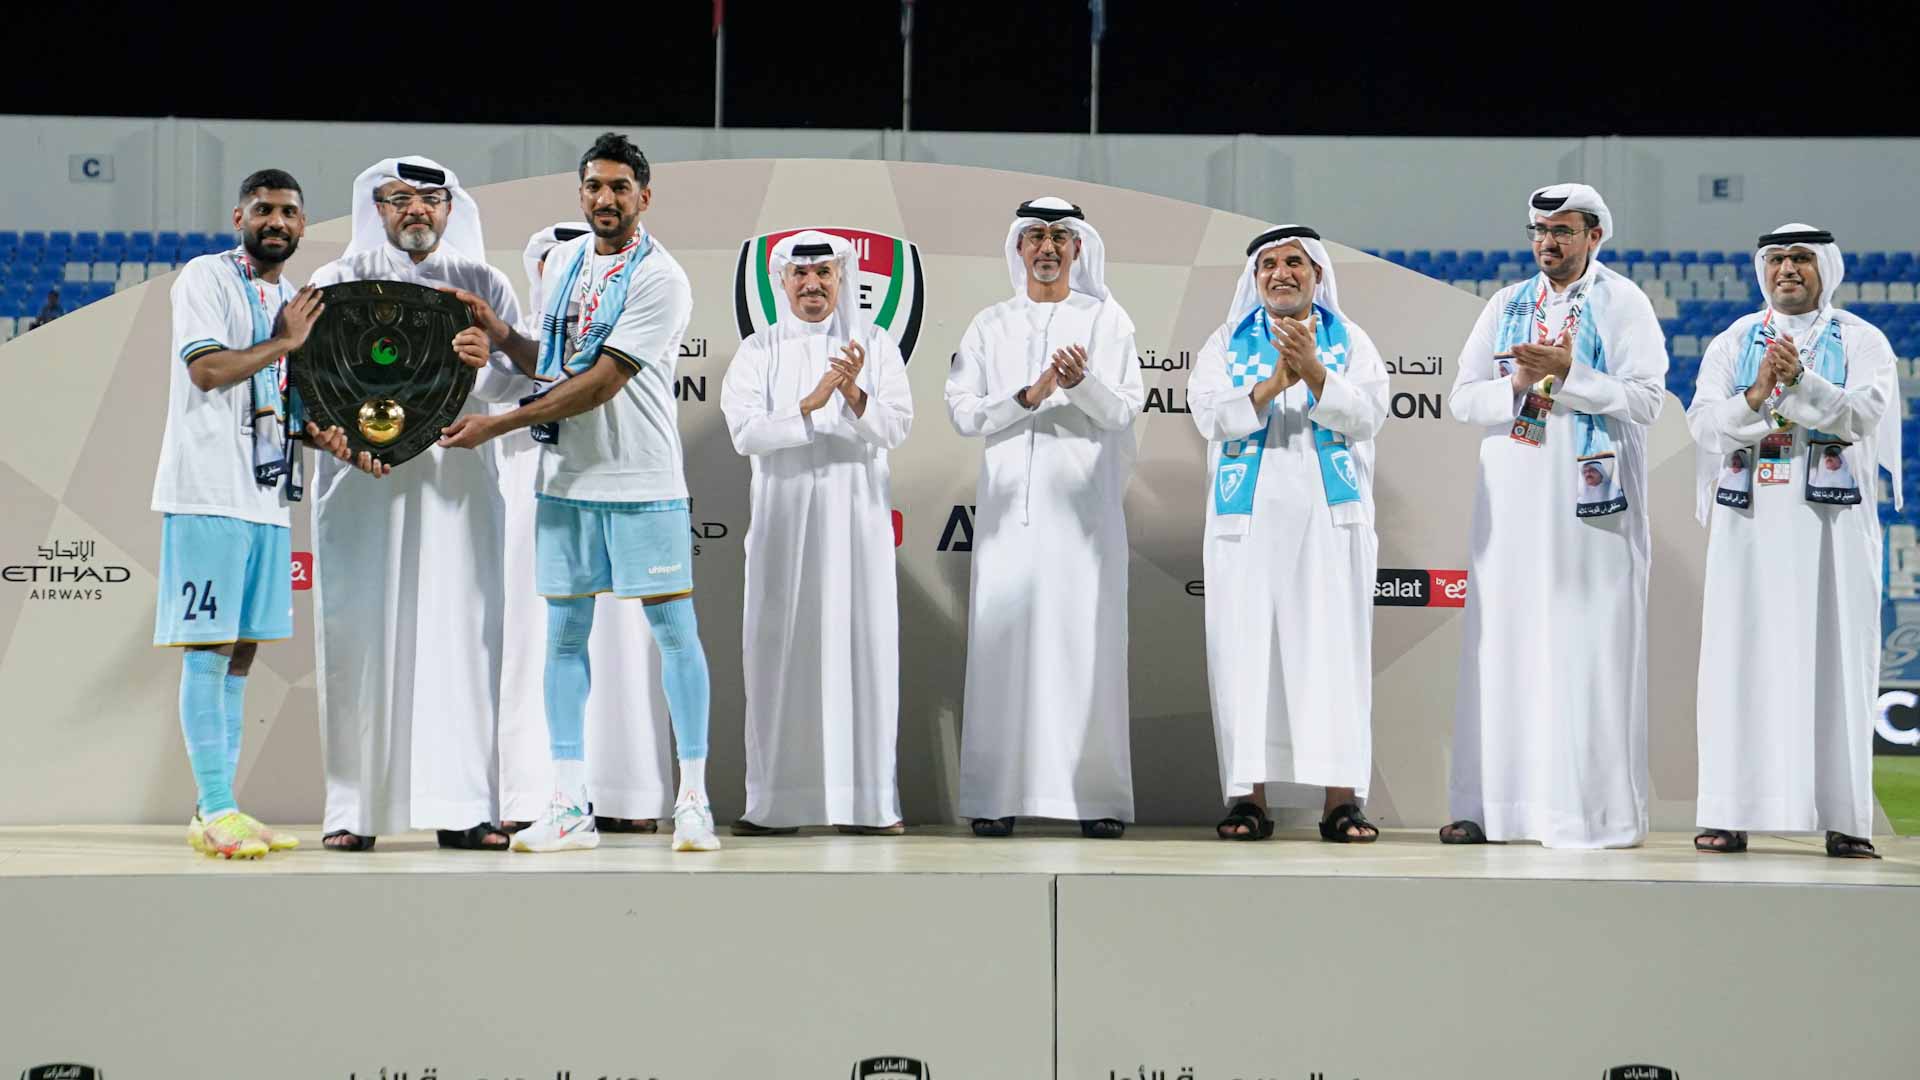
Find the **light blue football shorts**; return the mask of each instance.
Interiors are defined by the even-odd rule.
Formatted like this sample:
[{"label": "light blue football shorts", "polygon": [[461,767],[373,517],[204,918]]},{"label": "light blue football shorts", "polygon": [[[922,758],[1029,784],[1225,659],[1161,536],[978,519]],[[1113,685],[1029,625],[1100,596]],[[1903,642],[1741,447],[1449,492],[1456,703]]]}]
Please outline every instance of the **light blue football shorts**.
[{"label": "light blue football shorts", "polygon": [[536,589],[543,596],[551,598],[581,597],[610,592],[622,598],[655,598],[688,593],[693,589],[690,505],[687,499],[629,503],[595,502],[539,496],[536,504]]},{"label": "light blue football shorts", "polygon": [[223,516],[165,514],[163,520],[154,641],[157,646],[209,645],[277,640],[293,636],[291,530],[284,526],[261,524]]}]

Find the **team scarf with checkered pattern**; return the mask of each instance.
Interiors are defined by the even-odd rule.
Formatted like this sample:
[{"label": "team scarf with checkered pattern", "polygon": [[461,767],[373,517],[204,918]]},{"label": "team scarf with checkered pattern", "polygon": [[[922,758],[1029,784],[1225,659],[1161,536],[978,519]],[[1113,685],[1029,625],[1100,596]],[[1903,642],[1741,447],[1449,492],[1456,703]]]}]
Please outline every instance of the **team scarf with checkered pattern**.
[{"label": "team scarf with checkered pattern", "polygon": [[[1572,287],[1577,291],[1560,332],[1555,334],[1545,321],[1544,311],[1550,285],[1543,271],[1513,293],[1503,308],[1496,344],[1496,353],[1509,353],[1516,344],[1543,344],[1567,334],[1574,364],[1585,364],[1601,374],[1608,370],[1603,340],[1598,330],[1597,287],[1598,269],[1592,266],[1583,280]],[[1621,497],[1602,503],[1579,503],[1584,463],[1598,456],[1612,454],[1614,445],[1605,416],[1575,411],[1573,415],[1575,438],[1575,514],[1579,517],[1607,516],[1627,509],[1623,486]],[[1502,361],[1503,376],[1512,374],[1510,362]]]},{"label": "team scarf with checkered pattern", "polygon": [[[249,377],[254,476],[262,487],[271,487],[284,479],[287,500],[301,501],[304,491],[300,457],[293,445],[291,433],[304,429],[303,412],[296,393],[288,387],[287,358],[282,355]],[[241,249],[227,252],[224,261],[240,279],[241,289],[247,300],[252,324],[252,345],[271,338],[274,316],[267,309],[266,285],[257,277],[251,260]]]},{"label": "team scarf with checkered pattern", "polygon": [[[1214,505],[1216,524],[1224,535],[1244,535],[1250,526],[1256,487],[1266,447],[1267,423],[1255,433],[1223,443],[1214,477]],[[1362,520],[1363,513],[1356,466],[1343,434],[1310,421],[1325,496],[1335,524]],[[1254,306],[1230,335],[1228,373],[1235,387],[1248,387],[1271,376],[1280,361],[1265,307]],[[1315,345],[1321,363],[1331,372],[1343,372],[1348,362],[1349,336],[1342,320],[1328,307],[1313,305]],[[1268,405],[1267,422],[1281,405],[1277,399]],[[1309,414],[1315,400],[1308,390]]]}]

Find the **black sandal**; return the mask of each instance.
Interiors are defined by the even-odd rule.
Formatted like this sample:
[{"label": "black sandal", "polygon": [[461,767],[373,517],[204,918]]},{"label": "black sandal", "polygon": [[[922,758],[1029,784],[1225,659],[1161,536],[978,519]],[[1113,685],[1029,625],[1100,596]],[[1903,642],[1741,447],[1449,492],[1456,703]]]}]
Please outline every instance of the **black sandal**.
[{"label": "black sandal", "polygon": [[1694,839],[1694,847],[1697,852],[1733,854],[1747,852],[1749,839],[1748,832],[1741,830],[1709,829],[1701,829]]},{"label": "black sandal", "polygon": [[1270,839],[1275,829],[1274,823],[1264,808],[1248,800],[1243,800],[1232,807],[1227,815],[1216,827],[1217,836],[1222,840],[1245,841],[1257,841]]},{"label": "black sandal", "polygon": [[1480,824],[1469,819],[1461,819],[1442,827],[1439,831],[1440,843],[1452,845],[1485,844],[1490,842]]},{"label": "black sandal", "polygon": [[612,817],[596,816],[596,829],[603,833],[646,834],[654,834],[658,832],[658,823],[656,819],[627,819]]},{"label": "black sandal", "polygon": [[[361,852],[373,850],[377,837],[363,836],[351,833],[350,830],[337,830],[323,836],[323,848],[330,851],[343,852]],[[351,842],[339,844],[327,843],[341,837],[349,837]]]},{"label": "black sandal", "polygon": [[[507,852],[511,842],[509,834],[492,823],[484,822],[463,830],[437,830],[438,846],[444,849],[468,850],[494,852]],[[503,842],[496,845],[487,843],[488,838],[499,836]]]},{"label": "black sandal", "polygon": [[736,820],[731,827],[731,835],[743,837],[787,836],[796,835],[799,831],[799,827],[766,827],[742,818]]},{"label": "black sandal", "polygon": [[1010,837],[1013,833],[1015,821],[1013,816],[997,818],[976,818],[971,820],[971,827],[975,837],[996,838]]},{"label": "black sandal", "polygon": [[1080,821],[1080,828],[1084,838],[1095,839],[1120,839],[1124,834],[1126,824],[1113,817]]},{"label": "black sandal", "polygon": [[[1323,841],[1334,843],[1372,843],[1378,839],[1380,830],[1364,816],[1359,805],[1354,802],[1347,802],[1335,807],[1324,816],[1319,825],[1320,834]],[[1347,832],[1348,828],[1372,829],[1371,835],[1352,835]]]},{"label": "black sandal", "polygon": [[1883,858],[1875,850],[1870,839],[1850,836],[1830,829],[1826,834],[1826,855],[1837,858],[1876,859]]}]

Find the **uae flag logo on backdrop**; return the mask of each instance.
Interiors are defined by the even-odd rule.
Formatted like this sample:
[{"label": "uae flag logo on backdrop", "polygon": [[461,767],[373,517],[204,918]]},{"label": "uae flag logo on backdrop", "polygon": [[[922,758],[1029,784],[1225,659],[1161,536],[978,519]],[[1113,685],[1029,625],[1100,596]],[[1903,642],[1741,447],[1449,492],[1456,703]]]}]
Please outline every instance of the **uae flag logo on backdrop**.
[{"label": "uae flag logo on backdrop", "polygon": [[[870,322],[886,331],[898,345],[904,359],[909,362],[921,327],[924,306],[922,262],[917,245],[899,238],[866,230],[832,227],[809,227],[848,240],[856,249],[858,268],[853,282],[860,310]],[[735,270],[735,309],[737,329],[742,338],[770,326],[777,319],[776,292],[781,286],[770,274],[769,261],[773,247],[786,237],[806,229],[790,229],[770,233],[743,242]]]}]

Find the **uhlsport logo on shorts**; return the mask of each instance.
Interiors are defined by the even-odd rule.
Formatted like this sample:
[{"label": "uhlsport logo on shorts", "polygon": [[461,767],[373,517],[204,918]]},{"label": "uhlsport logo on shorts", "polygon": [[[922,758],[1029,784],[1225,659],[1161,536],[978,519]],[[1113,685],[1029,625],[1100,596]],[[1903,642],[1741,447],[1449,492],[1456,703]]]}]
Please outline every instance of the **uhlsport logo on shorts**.
[{"label": "uhlsport logo on shorts", "polygon": [[[924,305],[922,261],[917,246],[903,239],[860,229],[821,227],[818,231],[847,239],[856,248],[858,268],[854,280],[860,312],[894,339],[905,361],[909,362],[921,328]],[[780,286],[771,276],[769,263],[773,247],[787,236],[806,229],[789,229],[763,235],[743,242],[735,269],[735,309],[737,329],[742,339],[775,323],[777,316],[775,295]]]}]

